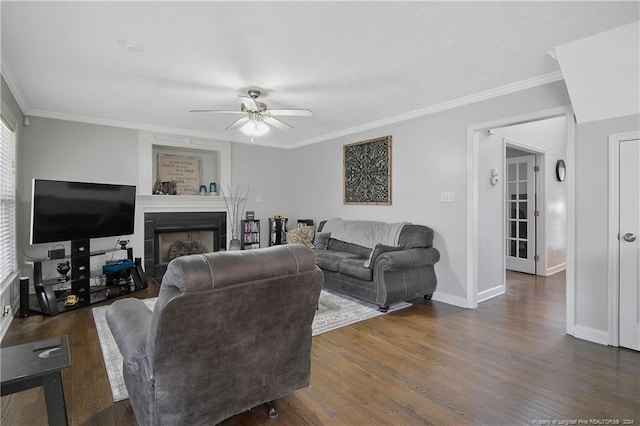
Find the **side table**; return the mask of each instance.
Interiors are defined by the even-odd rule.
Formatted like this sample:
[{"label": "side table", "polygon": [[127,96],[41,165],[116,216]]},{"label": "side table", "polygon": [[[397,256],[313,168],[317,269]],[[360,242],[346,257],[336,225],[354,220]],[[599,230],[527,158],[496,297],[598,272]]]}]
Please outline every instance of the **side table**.
[{"label": "side table", "polygon": [[71,366],[67,336],[61,337],[9,347],[0,349],[1,369],[0,373],[1,381],[1,395],[3,396],[43,385],[48,419],[50,425],[68,425],[62,382],[61,371]]}]

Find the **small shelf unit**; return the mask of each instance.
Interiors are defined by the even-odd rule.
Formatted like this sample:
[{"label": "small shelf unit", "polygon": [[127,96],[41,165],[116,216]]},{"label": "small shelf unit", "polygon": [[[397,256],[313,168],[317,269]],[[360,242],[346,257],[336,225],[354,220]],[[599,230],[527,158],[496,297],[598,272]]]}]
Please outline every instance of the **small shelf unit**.
[{"label": "small shelf unit", "polygon": [[244,250],[255,249],[260,248],[260,220],[241,220],[241,235],[242,249]]},{"label": "small shelf unit", "polygon": [[269,246],[285,244],[286,240],[288,219],[286,218],[269,218]]}]

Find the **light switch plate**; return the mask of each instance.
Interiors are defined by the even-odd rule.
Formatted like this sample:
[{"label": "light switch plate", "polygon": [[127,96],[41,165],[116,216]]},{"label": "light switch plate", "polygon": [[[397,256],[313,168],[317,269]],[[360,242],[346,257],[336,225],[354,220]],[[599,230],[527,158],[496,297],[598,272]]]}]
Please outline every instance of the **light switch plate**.
[{"label": "light switch plate", "polygon": [[445,192],[441,192],[441,203],[451,203],[455,201],[455,199],[454,192],[448,191],[443,191]]}]

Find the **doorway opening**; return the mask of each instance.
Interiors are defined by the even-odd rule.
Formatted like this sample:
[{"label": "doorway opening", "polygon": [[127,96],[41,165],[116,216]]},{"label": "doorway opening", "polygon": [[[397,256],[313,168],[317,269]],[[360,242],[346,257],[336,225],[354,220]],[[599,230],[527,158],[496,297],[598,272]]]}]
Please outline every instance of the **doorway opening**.
[{"label": "doorway opening", "polygon": [[[545,111],[473,125],[468,127],[469,185],[468,197],[467,294],[468,307],[475,308],[479,302],[504,294],[506,289],[507,256],[517,260],[532,257],[537,260],[529,273],[541,276],[548,276],[566,269],[566,302],[567,332],[573,335],[574,319],[574,299],[572,262],[573,250],[573,225],[572,221],[574,197],[571,169],[568,169],[566,184],[555,179],[555,164],[559,159],[571,163],[574,153],[574,127],[573,112],[569,106]],[[528,178],[520,175],[519,165],[513,166],[507,156],[517,164],[530,162],[529,157],[533,160],[533,167],[539,171],[532,177],[533,189]],[[529,166],[522,166],[523,171]]]}]

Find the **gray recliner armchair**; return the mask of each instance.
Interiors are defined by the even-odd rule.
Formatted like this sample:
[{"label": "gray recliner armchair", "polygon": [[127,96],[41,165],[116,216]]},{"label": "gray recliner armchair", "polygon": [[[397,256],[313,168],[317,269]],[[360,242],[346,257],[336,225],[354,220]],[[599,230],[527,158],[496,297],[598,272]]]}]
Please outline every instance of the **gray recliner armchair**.
[{"label": "gray recliner armchair", "polygon": [[107,321],[122,354],[124,379],[137,421],[143,425],[212,425],[234,415],[282,397],[298,389],[309,385],[310,371],[311,328],[323,281],[323,274],[316,265],[313,252],[303,245],[286,245],[246,251],[220,252],[180,257],[170,263],[163,279],[158,300],[152,313],[139,299],[125,299],[114,302],[107,310]]}]

